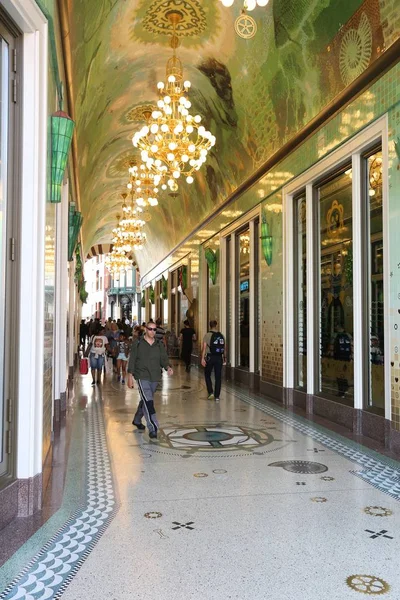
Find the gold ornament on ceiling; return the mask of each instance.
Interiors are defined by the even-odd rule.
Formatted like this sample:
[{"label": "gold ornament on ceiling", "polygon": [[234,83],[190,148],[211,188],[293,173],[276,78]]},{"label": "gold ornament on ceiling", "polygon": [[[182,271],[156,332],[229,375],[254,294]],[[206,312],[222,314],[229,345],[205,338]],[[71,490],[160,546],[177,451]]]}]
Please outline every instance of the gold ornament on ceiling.
[{"label": "gold ornament on ceiling", "polygon": [[198,36],[203,33],[206,29],[207,24],[205,12],[198,0],[155,0],[149,7],[143,20],[143,28],[150,33],[158,35],[170,35],[171,27],[171,23],[169,17],[170,13],[177,10],[181,13],[182,17],[176,28],[176,36],[183,37]]},{"label": "gold ornament on ceiling", "polygon": [[249,15],[243,13],[236,19],[235,24],[235,30],[238,36],[242,37],[244,39],[250,39],[256,35],[257,29],[257,25],[255,20]]},{"label": "gold ornament on ceiling", "polygon": [[147,112],[153,113],[152,112],[157,109],[156,105],[150,104],[143,104],[132,107],[125,115],[125,120],[130,123],[135,122],[139,122],[143,121],[143,114]]},{"label": "gold ornament on ceiling", "polygon": [[131,165],[131,164],[135,162],[135,156],[133,152],[128,150],[122,153],[116,158],[112,164],[110,164],[107,170],[107,177],[114,178],[119,177],[117,178],[125,177],[127,171]]}]

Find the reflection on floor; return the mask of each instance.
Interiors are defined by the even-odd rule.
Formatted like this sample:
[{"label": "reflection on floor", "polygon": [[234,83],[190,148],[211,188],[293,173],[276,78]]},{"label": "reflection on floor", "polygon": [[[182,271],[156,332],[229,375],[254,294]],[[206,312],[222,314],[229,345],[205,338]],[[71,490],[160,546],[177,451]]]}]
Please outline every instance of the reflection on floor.
[{"label": "reflection on floor", "polygon": [[[79,379],[65,491],[66,503],[47,524],[0,569],[0,599],[19,598],[84,600],[145,598],[149,600],[203,599],[278,600],[346,600],[368,594],[400,599],[400,572],[398,565],[400,530],[400,464],[248,393],[225,385],[219,403],[208,400],[201,375],[195,369],[188,375],[180,365],[172,379],[165,378],[155,400],[161,428],[158,440],[150,440],[147,434],[132,429],[131,421],[138,399],[137,390],[131,391],[108,375],[105,385],[91,389],[89,377]],[[76,463],[85,464],[82,477]]]}]

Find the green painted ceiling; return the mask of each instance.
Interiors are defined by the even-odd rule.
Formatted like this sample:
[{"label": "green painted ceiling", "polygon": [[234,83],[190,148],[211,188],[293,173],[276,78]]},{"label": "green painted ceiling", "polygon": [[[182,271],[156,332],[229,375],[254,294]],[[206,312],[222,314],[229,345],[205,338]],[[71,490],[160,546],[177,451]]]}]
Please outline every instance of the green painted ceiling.
[{"label": "green painted ceiling", "polygon": [[157,102],[156,83],[164,78],[166,60],[170,56],[169,37],[165,32],[167,11],[177,7],[185,16],[178,55],[183,62],[185,78],[191,79],[192,89],[189,96],[195,113],[202,115],[204,124],[217,138],[216,145],[192,186],[182,182],[176,199],[163,192],[158,207],[151,209],[152,219],[147,225],[148,243],[136,256],[143,274],[156,264],[222,202],[258,167],[378,56],[385,41],[379,0],[271,0],[266,8],[258,8],[250,14],[256,19],[258,30],[255,38],[244,40],[235,35],[234,22],[240,11],[240,0],[230,9],[215,0],[64,0],[69,21],[66,25],[71,51],[72,91],[77,129],[78,174],[84,223],[83,236],[86,252],[95,244],[109,242],[121,203],[120,194],[125,190],[129,160],[136,155],[131,140],[133,133],[142,126],[142,107]]}]

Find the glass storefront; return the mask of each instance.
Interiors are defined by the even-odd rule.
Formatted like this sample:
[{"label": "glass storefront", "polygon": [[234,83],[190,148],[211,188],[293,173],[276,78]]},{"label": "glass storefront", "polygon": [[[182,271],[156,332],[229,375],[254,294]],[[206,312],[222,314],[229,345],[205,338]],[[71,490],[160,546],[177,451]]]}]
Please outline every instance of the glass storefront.
[{"label": "glass storefront", "polygon": [[320,344],[319,381],[319,392],[325,395],[334,396],[341,401],[353,405],[354,391],[353,336],[353,273],[352,250],[352,171],[350,167],[317,188],[318,199],[319,251]]},{"label": "glass storefront", "polygon": [[368,274],[367,278],[368,284],[368,310],[369,364],[367,369],[369,376],[369,406],[384,409],[384,280],[383,276],[384,266],[383,238],[382,173],[382,151],[380,150],[364,158],[364,172],[366,176],[365,195],[365,201],[367,208],[368,253]]},{"label": "glass storefront", "polygon": [[247,228],[236,235],[237,245],[238,259],[237,263],[238,267],[238,276],[237,280],[238,290],[238,309],[237,313],[238,319],[237,327],[238,337],[238,346],[237,365],[243,368],[249,368],[250,340],[250,229]]},{"label": "glass storefront", "polygon": [[305,192],[294,199],[294,246],[295,268],[295,278],[294,285],[295,299],[296,321],[297,326],[295,330],[295,388],[302,390],[306,390],[307,386],[307,253],[306,244],[307,240],[306,233],[306,198]]}]

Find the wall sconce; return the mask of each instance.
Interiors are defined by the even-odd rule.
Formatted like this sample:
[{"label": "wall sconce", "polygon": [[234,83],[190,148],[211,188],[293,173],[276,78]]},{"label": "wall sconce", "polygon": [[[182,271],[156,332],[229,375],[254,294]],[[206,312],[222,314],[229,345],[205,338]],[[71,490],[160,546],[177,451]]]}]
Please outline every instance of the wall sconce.
[{"label": "wall sconce", "polygon": [[263,219],[261,226],[261,237],[260,237],[262,245],[262,249],[263,255],[268,266],[271,266],[272,260],[272,247],[273,239],[270,230],[269,225],[267,221]]},{"label": "wall sconce", "polygon": [[216,281],[217,273],[217,263],[218,265],[216,252],[215,252],[210,248],[206,248],[205,251],[205,258],[208,264],[210,277],[213,285],[215,285]]},{"label": "wall sconce", "polygon": [[55,113],[51,116],[51,178],[50,201],[53,203],[61,203],[61,189],[70,148],[75,124],[73,120],[64,112],[60,110]]}]

